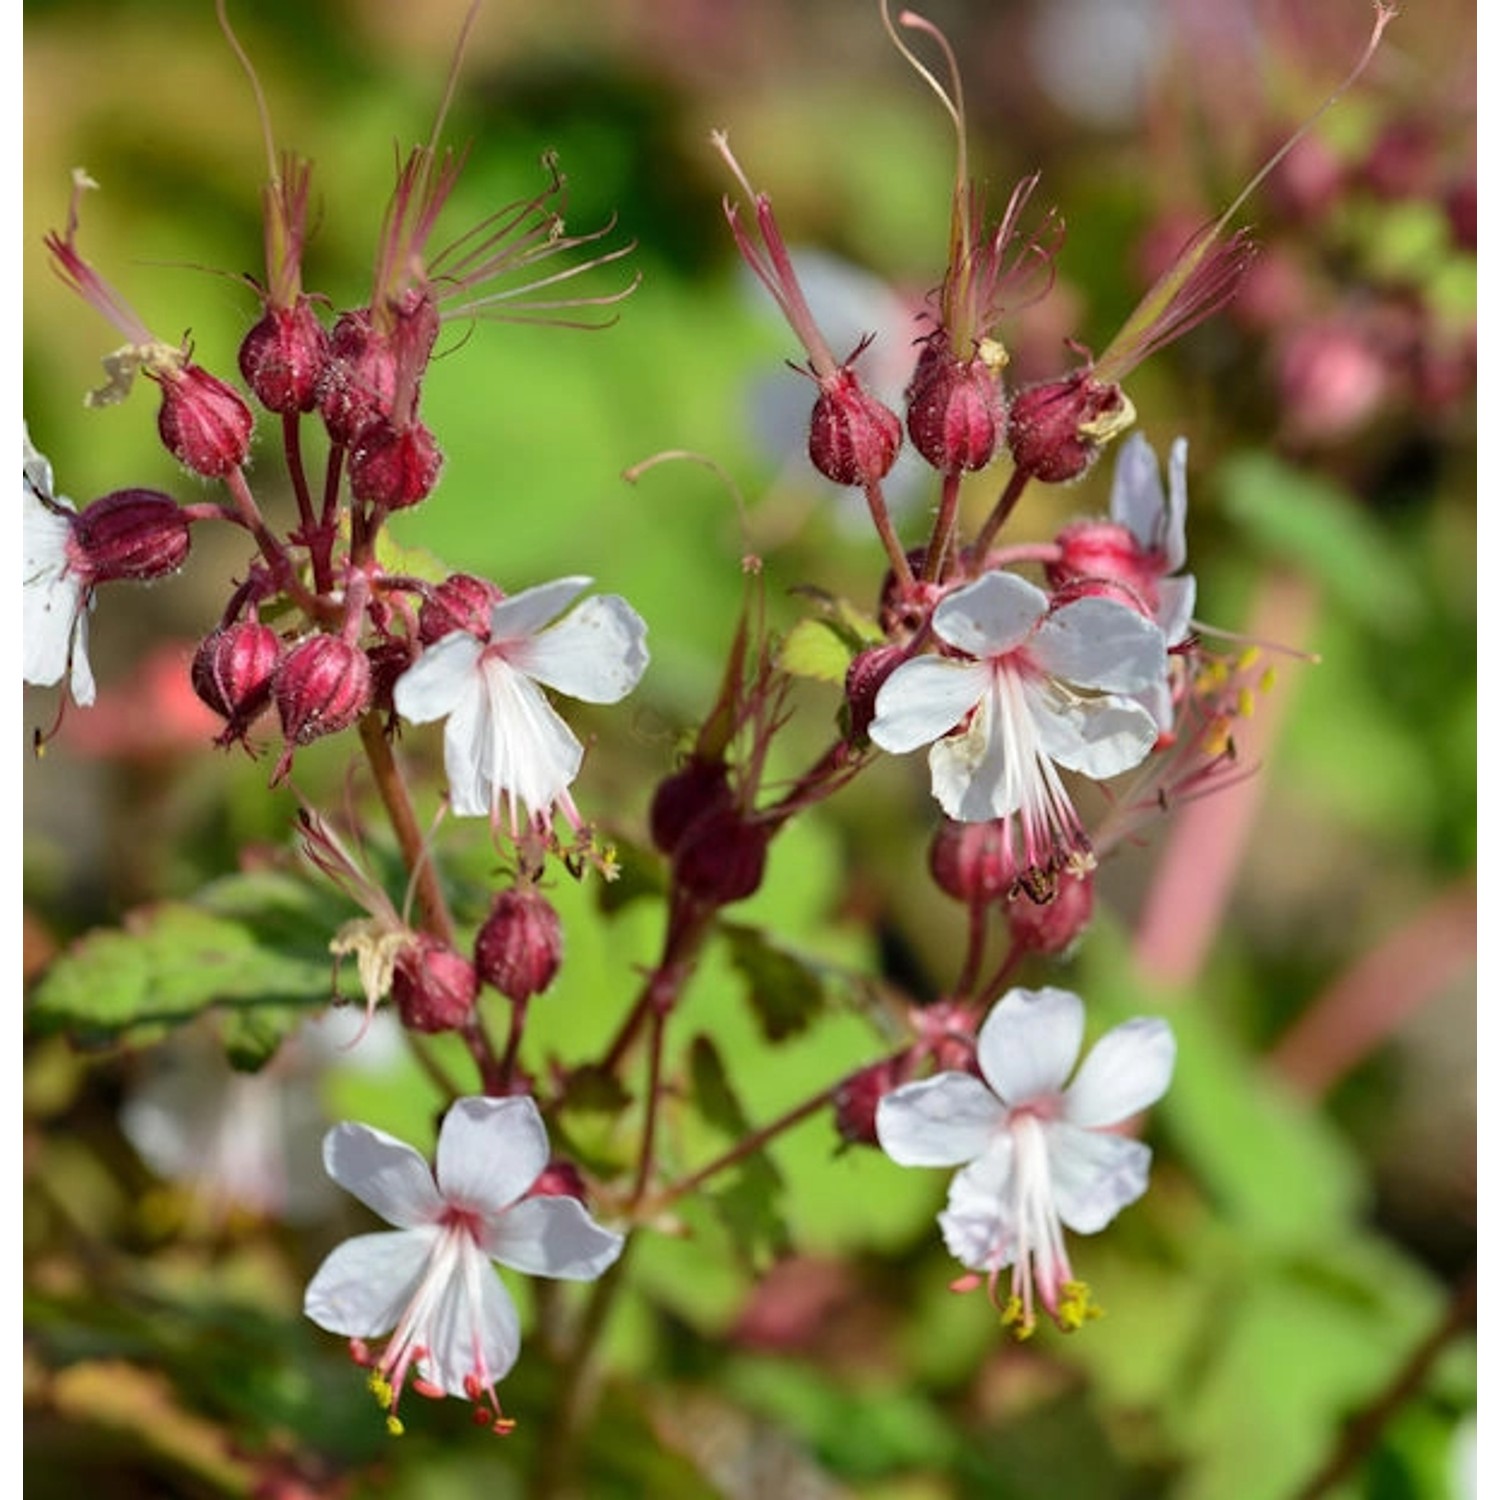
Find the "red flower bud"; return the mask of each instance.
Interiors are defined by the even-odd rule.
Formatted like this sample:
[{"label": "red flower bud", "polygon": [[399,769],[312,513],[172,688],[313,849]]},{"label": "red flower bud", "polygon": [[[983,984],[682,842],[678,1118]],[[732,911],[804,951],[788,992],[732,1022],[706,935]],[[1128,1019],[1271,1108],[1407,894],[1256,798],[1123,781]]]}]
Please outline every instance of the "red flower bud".
[{"label": "red flower bud", "polygon": [[190,549],[190,521],[170,495],[147,489],[129,489],[113,492],[90,504],[72,520],[66,545],[70,569],[91,585],[116,580],[150,580],[170,574],[182,565]]},{"label": "red flower bud", "polygon": [[849,1144],[878,1145],[875,1118],[880,1099],[908,1080],[911,1070],[911,1057],[908,1052],[897,1057],[867,1066],[850,1075],[838,1088],[833,1097],[835,1127],[843,1140]]},{"label": "red flower bud", "polygon": [[228,721],[215,743],[224,745],[243,740],[252,721],[270,704],[274,677],[281,653],[281,643],[276,631],[256,621],[246,620],[212,632],[199,646],[191,667],[191,683],[200,700]]},{"label": "red flower bud", "polygon": [[285,656],[275,676],[274,695],[288,749],[277,772],[278,779],[289,765],[292,747],[305,745],[320,737],[344,729],[361,716],[370,705],[372,689],[370,662],[363,651],[336,636],[316,633],[298,642]]},{"label": "red flower bud", "polygon": [[367,648],[365,653],[369,661],[371,677],[371,707],[389,715],[394,713],[393,693],[395,682],[415,661],[415,652],[411,642],[405,638],[393,636],[377,642]]},{"label": "red flower bud", "polygon": [[953,356],[944,337],[934,337],[924,345],[907,392],[907,430],[917,451],[938,471],[945,474],[981,470],[990,463],[1006,428],[1006,405],[998,372],[977,356],[962,361]]},{"label": "red flower bud", "polygon": [[394,510],[414,505],[429,496],[437,482],[443,458],[430,429],[416,419],[398,428],[386,417],[375,417],[364,425],[354,441],[349,463],[349,486],[356,499]]},{"label": "red flower bud", "polygon": [[701,818],[723,811],[731,806],[733,797],[728,781],[727,768],[722,761],[704,759],[694,755],[677,771],[663,780],[654,793],[649,816],[650,831],[654,845],[664,854],[671,855],[676,851],[690,827]]},{"label": "red flower bud", "polygon": [[424,936],[397,956],[392,977],[391,994],[405,1027],[427,1034],[457,1029],[467,1023],[473,1013],[479,982],[473,965],[463,956],[434,938]]},{"label": "red flower bud", "polygon": [[1005,897],[1014,887],[1022,872],[1012,847],[1008,819],[1000,819],[983,822],[961,822],[945,819],[935,835],[929,850],[929,867],[935,883],[952,898],[970,905],[983,905]]},{"label": "red flower bud", "polygon": [[238,392],[197,365],[190,364],[179,370],[157,376],[163,398],[158,413],[158,430],[165,447],[185,466],[204,477],[220,478],[238,468],[246,458],[253,426],[252,410]]},{"label": "red flower bud", "polygon": [[311,411],[317,402],[318,387],[329,353],[329,338],[305,295],[288,307],[268,307],[260,321],[247,334],[240,347],[238,357],[240,371],[252,393],[270,411],[285,414]]},{"label": "red flower bud", "polygon": [[1014,943],[1029,952],[1052,955],[1064,952],[1086,928],[1091,918],[1093,901],[1093,873],[1065,873],[1057,879],[1050,899],[1039,903],[1024,889],[1018,890],[1007,905],[1006,918]]},{"label": "red flower bud", "polygon": [[389,416],[396,386],[396,356],[389,340],[376,333],[365,309],[342,313],[330,334],[327,360],[318,384],[317,403],[330,437],[335,443],[350,444],[373,419]]},{"label": "red flower bud", "polygon": [[754,821],[732,804],[700,816],[689,825],[675,851],[675,872],[678,883],[687,893],[715,905],[726,905],[750,896],[760,887],[772,831],[765,823]]},{"label": "red flower bud", "polygon": [[1017,394],[1011,405],[1007,440],[1016,468],[1044,483],[1062,483],[1082,476],[1097,458],[1101,445],[1130,422],[1133,411],[1119,386],[1095,381],[1086,370],[1070,376],[1030,387]]},{"label": "red flower bud", "polygon": [[811,417],[808,451],[813,467],[837,485],[864,485],[878,482],[889,472],[903,440],[900,420],[889,408],[863,390],[853,370],[845,366],[821,386]]},{"label": "red flower bud", "polygon": [[879,689],[894,670],[906,659],[907,653],[904,647],[893,645],[870,647],[853,658],[846,672],[844,687],[849,713],[849,738],[856,743],[867,739],[869,726],[875,715],[875,702]]},{"label": "red flower bud", "polygon": [[586,1203],[586,1188],[582,1175],[576,1165],[564,1158],[553,1158],[527,1192],[525,1197],[560,1196],[572,1197]]},{"label": "red flower bud", "polygon": [[430,645],[454,631],[464,631],[486,641],[489,637],[492,607],[505,597],[502,589],[487,580],[458,572],[449,576],[427,594],[422,604],[418,620],[419,639],[423,645]]},{"label": "red flower bud", "polygon": [[475,963],[479,978],[518,1004],[547,989],[553,981],[562,960],[563,947],[561,926],[557,911],[540,891],[530,886],[504,890],[495,899],[490,914],[476,936]]}]

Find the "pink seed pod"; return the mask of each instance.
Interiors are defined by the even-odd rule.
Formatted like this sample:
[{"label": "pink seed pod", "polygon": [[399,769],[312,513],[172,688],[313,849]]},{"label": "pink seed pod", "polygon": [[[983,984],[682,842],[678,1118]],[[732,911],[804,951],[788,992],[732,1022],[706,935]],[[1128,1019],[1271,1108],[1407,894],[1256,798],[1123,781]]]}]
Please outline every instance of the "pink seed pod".
[{"label": "pink seed pod", "polygon": [[1092,916],[1094,879],[1091,871],[1065,873],[1057,878],[1051,900],[1038,903],[1023,889],[1017,891],[1006,907],[1005,916],[1014,944],[1028,952],[1050,955],[1060,954],[1069,948],[1086,928]]},{"label": "pink seed pod", "polygon": [[283,415],[311,411],[317,403],[318,388],[329,354],[329,338],[305,295],[288,307],[270,306],[242,341],[238,354],[239,369],[251,392],[269,410]]},{"label": "pink seed pod", "polygon": [[236,390],[198,366],[191,364],[157,377],[162,398],[158,414],[158,430],[165,447],[187,468],[207,478],[222,478],[244,463],[254,425],[252,410]]},{"label": "pink seed pod", "polygon": [[293,646],[283,659],[275,677],[274,696],[288,748],[277,776],[290,764],[291,749],[343,729],[353,723],[369,708],[372,691],[370,662],[363,651],[339,637],[322,633],[308,636]]},{"label": "pink seed pod", "polygon": [[1131,409],[1120,387],[1095,380],[1084,370],[1067,377],[1029,387],[1016,395],[1011,404],[1007,440],[1016,468],[1044,483],[1064,483],[1081,477],[1093,464],[1106,438],[1128,422]]},{"label": "pink seed pod", "polygon": [[873,484],[886,477],[902,445],[901,421],[889,408],[863,390],[854,371],[845,366],[822,383],[811,416],[808,446],[810,460],[820,473],[836,484],[851,486]]},{"label": "pink seed pod", "polygon": [[559,915],[545,896],[532,886],[504,890],[496,897],[489,915],[477,935],[475,945],[475,967],[481,980],[518,1004],[549,988],[560,966],[564,952]]},{"label": "pink seed pod", "polygon": [[191,667],[191,684],[200,699],[228,722],[215,742],[224,746],[236,741],[243,742],[253,720],[270,704],[274,678],[281,654],[281,640],[273,629],[251,619],[213,631],[199,646]]},{"label": "pink seed pod", "polygon": [[473,575],[458,573],[451,575],[429,592],[423,601],[418,618],[418,634],[422,645],[430,645],[454,631],[462,631],[488,641],[492,608],[505,597],[502,589],[487,580]]},{"label": "pink seed pod", "polygon": [[357,500],[395,510],[412,506],[427,498],[435,487],[444,459],[430,430],[417,419],[398,427],[389,418],[378,416],[365,423],[354,440],[349,463],[350,490]]},{"label": "pink seed pod", "polygon": [[392,977],[391,994],[404,1025],[414,1031],[431,1034],[460,1028],[468,1022],[474,1010],[479,982],[472,962],[434,938],[424,936],[405,949],[396,960]]},{"label": "pink seed pod", "polygon": [[170,496],[150,489],[128,489],[112,492],[91,503],[71,521],[66,545],[69,567],[90,585],[119,580],[143,581],[163,577],[177,570],[187,557],[191,543],[189,518]]},{"label": "pink seed pod", "polygon": [[1021,873],[1012,846],[1008,820],[1000,819],[983,822],[961,822],[945,819],[935,835],[929,849],[929,869],[936,884],[945,894],[967,905],[984,905],[1004,898],[1014,887]]},{"label": "pink seed pod", "polygon": [[907,429],[914,447],[933,468],[944,474],[983,470],[992,460],[1006,429],[1006,403],[998,372],[977,356],[961,360],[953,355],[944,339],[934,338],[924,345],[907,392]]}]

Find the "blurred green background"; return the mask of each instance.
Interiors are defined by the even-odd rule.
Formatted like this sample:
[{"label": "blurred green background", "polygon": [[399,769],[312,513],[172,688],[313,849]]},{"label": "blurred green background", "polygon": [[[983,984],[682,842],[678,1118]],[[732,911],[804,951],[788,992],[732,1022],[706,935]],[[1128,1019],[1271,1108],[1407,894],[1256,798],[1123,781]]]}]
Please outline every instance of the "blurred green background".
[{"label": "blurred green background", "polygon": [[[956,1298],[932,1220],[943,1182],[837,1145],[821,1116],[772,1153],[782,1182],[749,1245],[705,1206],[645,1244],[607,1342],[609,1376],[585,1451],[585,1495],[1181,1498],[1460,1496],[1473,1413],[1475,668],[1473,13],[1441,0],[1397,21],[1368,76],[1244,211],[1264,250],[1239,306],[1147,364],[1126,384],[1155,447],[1190,436],[1189,546],[1202,620],[1296,648],[1245,735],[1246,783],[1159,823],[1100,871],[1101,916],[1069,967],[1026,971],[1086,996],[1093,1034],[1133,1013],[1165,1013],[1179,1033],[1179,1077],[1150,1125],[1158,1160],[1148,1198],[1074,1255],[1109,1314],[1075,1338],[1010,1345],[980,1298]],[[778,627],[807,612],[803,584],[873,607],[883,560],[859,515],[762,429],[767,402],[803,392],[791,339],[747,289],[719,205],[729,181],[707,138],[721,126],[794,244],[830,251],[917,300],[942,277],[953,136],[863,0],[579,0],[543,7],[488,0],[465,59],[444,138],[473,144],[447,224],[458,230],[541,186],[540,153],[559,151],[578,230],[616,215],[643,281],[607,332],[486,324],[447,330],[424,387],[424,411],[446,454],[439,491],[393,527],[400,541],[511,588],[585,571],[651,622],[651,673],[627,706],[582,720],[597,737],[576,793],[632,849],[653,784],[710,701],[755,551]],[[37,1026],[26,1044],[27,1483],[39,1494],[500,1496],[527,1492],[556,1376],[527,1352],[503,1391],[521,1429],[503,1444],[471,1432],[457,1404],[411,1404],[407,1438],[392,1444],[342,1351],[297,1316],[305,1277],[358,1214],[337,1203],[305,1228],[246,1212],[205,1219],[133,1150],[118,1121],[157,1067],[148,1035],[93,1049]],[[207,496],[157,444],[149,391],[104,412],[80,404],[118,337],[49,272],[40,236],[65,222],[71,168],[92,173],[79,246],[152,327],[225,376],[257,306],[240,275],[259,271],[263,149],[250,91],[204,0],[25,5],[25,417],[63,492],[80,503],[127,484]],[[1021,381],[1071,367],[1065,337],[1102,349],[1173,242],[1224,202],[1348,69],[1369,23],[1364,5],[955,2],[930,8],[963,59],[974,168],[995,205],[1031,169],[1069,224],[1054,293],[1007,328]],[[183,662],[217,618],[244,549],[200,528],[184,574],[146,589],[104,589],[92,622],[102,701],[25,770],[27,979],[80,935],[154,899],[190,897],[286,843],[292,798],[264,790],[269,763],[214,753],[183,689]],[[858,998],[883,977],[928,1000],[947,983],[963,920],[925,880],[933,806],[916,759],[888,762],[775,848],[766,892],[735,914],[840,974],[840,1000],[788,1048],[766,1045],[722,951],[696,986],[681,1035],[712,1032],[750,1120],[759,1122],[887,1047]],[[307,283],[341,308],[363,301],[397,144],[423,139],[440,98],[464,4],[263,0],[230,12],[266,90],[277,139],[316,163]],[[612,1034],[660,917],[649,895],[605,919],[588,888],[560,890],[571,950],[530,1043],[575,1059]],[[330,1116],[366,1118],[427,1145],[437,1100],[413,1069],[372,1076],[341,1066],[301,1085]],[[1032,539],[1107,505],[1110,456],[1080,485],[1026,496],[1014,533]],[[801,697],[787,763],[818,753],[838,705],[815,684]],[[346,747],[325,741],[298,756],[299,782],[336,804]],[[269,512],[291,510],[267,429],[251,476]],[[662,464],[629,484],[625,468],[676,448],[712,458],[747,501],[698,464]],[[51,722],[54,695],[27,689],[26,728]],[[491,856],[477,846],[460,877],[482,893]],[[723,1147],[685,1126],[685,1165]],[[1349,1417],[1375,1418],[1341,1461]],[[407,750],[435,765],[436,738],[410,736]]]}]

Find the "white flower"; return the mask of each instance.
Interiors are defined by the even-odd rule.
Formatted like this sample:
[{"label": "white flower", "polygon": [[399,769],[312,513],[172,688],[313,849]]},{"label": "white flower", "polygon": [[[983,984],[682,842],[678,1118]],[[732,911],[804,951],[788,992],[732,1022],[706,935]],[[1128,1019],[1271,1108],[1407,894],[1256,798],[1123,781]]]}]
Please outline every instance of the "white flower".
[{"label": "white flower", "polygon": [[932,793],[950,818],[970,823],[1019,816],[1024,866],[1051,872],[1072,862],[1086,850],[1086,839],[1057,771],[1058,766],[1102,780],[1139,764],[1157,740],[1157,727],[1147,709],[1116,694],[1139,692],[1165,678],[1165,645],[1158,627],[1125,604],[1092,595],[1052,609],[1045,592],[1014,574],[995,571],[943,598],[932,614],[932,629],[938,638],[970,659],[928,654],[908,661],[894,670],[878,691],[869,738],[889,752],[904,753],[929,742]]},{"label": "white flower", "polygon": [[1187,439],[1178,436],[1169,452],[1168,489],[1164,494],[1157,457],[1149,441],[1138,431],[1123,444],[1116,462],[1110,498],[1110,519],[1128,531],[1140,549],[1139,567],[1152,575],[1152,613],[1170,648],[1185,640],[1196,597],[1195,576],[1180,572],[1186,560],[1185,522],[1187,503],[1186,477]]},{"label": "white flower", "polygon": [[[324,1141],[324,1166],[337,1182],[397,1228],[349,1239],[327,1256],[306,1291],[303,1311],[322,1328],[351,1337],[356,1358],[371,1364],[371,1387],[387,1410],[392,1432],[402,1430],[395,1410],[409,1374],[420,1394],[460,1396],[473,1401],[496,1430],[507,1430],[493,1388],[516,1363],[520,1339],[517,1309],[489,1262],[534,1275],[577,1280],[595,1280],[617,1259],[624,1238],[597,1225],[577,1199],[564,1196],[524,1197],[548,1163],[548,1138],[536,1105],[529,1097],[475,1098],[457,1100],[444,1119],[437,1145],[435,1177],[422,1156],[406,1144],[372,1127],[345,1122],[329,1132]],[[370,1356],[362,1341],[391,1334],[380,1357]]]},{"label": "white flower", "polygon": [[618,596],[595,596],[557,620],[592,580],[569,576],[501,600],[492,609],[488,642],[458,630],[432,644],[394,686],[396,711],[414,724],[445,717],[444,758],[454,813],[497,818],[502,796],[508,801],[512,831],[517,829],[516,802],[544,821],[558,805],[575,825],[579,819],[567,790],[581,766],[582,746],[539,689],[538,683],[587,702],[614,703],[632,691],[648,664],[644,621]]},{"label": "white flower", "polygon": [[94,703],[95,685],[87,655],[87,610],[93,599],[86,579],[72,567],[68,546],[76,508],[68,498],[53,495],[51,464],[33,446],[23,426],[23,681],[48,687],[68,677],[72,698],[82,707]]},{"label": "white flower", "polygon": [[982,1078],[954,1071],[901,1087],[879,1101],[875,1127],[881,1148],[902,1166],[965,1166],[954,1178],[940,1225],[950,1252],[972,1270],[988,1274],[992,1291],[1002,1270],[1013,1267],[1004,1317],[1023,1337],[1034,1328],[1036,1301],[1066,1330],[1090,1315],[1087,1289],[1074,1278],[1063,1240],[1063,1226],[1085,1234],[1099,1231],[1146,1189],[1151,1153],[1147,1146],[1108,1130],[1161,1098],[1169,1083],[1175,1058],[1175,1039],[1162,1019],[1135,1018],[1107,1033],[1092,1049],[1070,1086],[1064,1087],[1080,1051],[1084,1020],[1083,1002],[1070,992],[1013,989],[991,1011],[978,1033],[976,1051]]}]

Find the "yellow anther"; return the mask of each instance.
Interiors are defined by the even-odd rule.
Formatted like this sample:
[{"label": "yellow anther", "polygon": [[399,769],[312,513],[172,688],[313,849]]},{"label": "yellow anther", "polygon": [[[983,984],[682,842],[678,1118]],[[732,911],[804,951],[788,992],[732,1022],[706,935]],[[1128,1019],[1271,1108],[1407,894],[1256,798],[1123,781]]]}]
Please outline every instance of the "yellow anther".
[{"label": "yellow anther", "polygon": [[991,372],[997,373],[1005,368],[1010,362],[1010,356],[1003,343],[991,337],[984,337],[979,341],[977,356],[980,362]]},{"label": "yellow anther", "polygon": [[1063,1332],[1074,1332],[1086,1322],[1102,1316],[1102,1310],[1093,1302],[1091,1291],[1086,1283],[1079,1281],[1071,1281],[1064,1284],[1056,1315],[1058,1326]]},{"label": "yellow anther", "polygon": [[1258,691],[1263,694],[1269,693],[1275,686],[1277,679],[1275,667],[1268,667],[1262,675],[1258,684]]},{"label": "yellow anther", "polygon": [[1263,650],[1258,646],[1250,646],[1243,651],[1237,660],[1236,669],[1242,671],[1247,670],[1260,660]]},{"label": "yellow anther", "polygon": [[1136,411],[1128,396],[1120,391],[1120,405],[1112,411],[1108,411],[1093,420],[1080,422],[1077,429],[1079,435],[1101,445],[1111,440],[1136,422]]},{"label": "yellow anther", "polygon": [[1237,712],[1240,717],[1247,718],[1252,716],[1255,706],[1255,700],[1253,692],[1248,688],[1241,688],[1237,696]]},{"label": "yellow anther", "polygon": [[402,1436],[404,1433],[404,1425],[400,1419],[392,1414],[386,1417],[386,1425],[388,1433],[393,1436]]},{"label": "yellow anther", "polygon": [[367,1387],[383,1410],[389,1411],[394,1401],[394,1391],[391,1384],[380,1370],[372,1368],[367,1377]]}]

